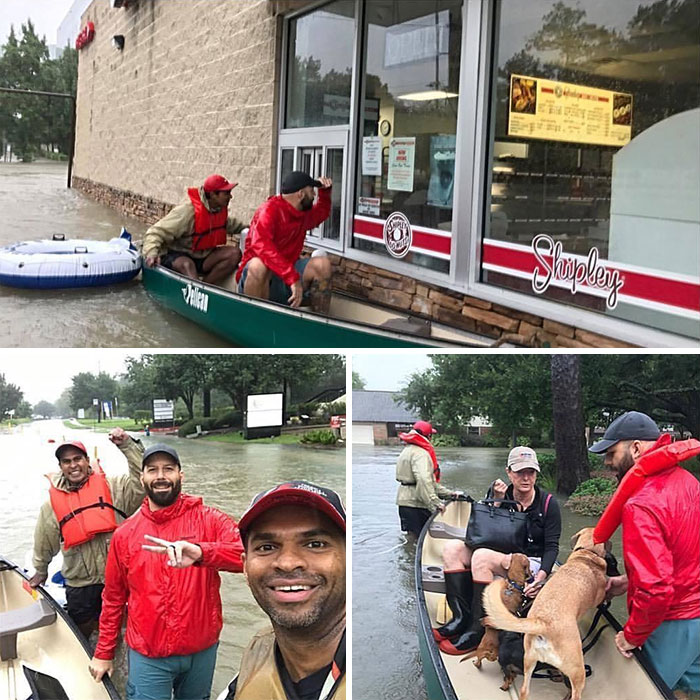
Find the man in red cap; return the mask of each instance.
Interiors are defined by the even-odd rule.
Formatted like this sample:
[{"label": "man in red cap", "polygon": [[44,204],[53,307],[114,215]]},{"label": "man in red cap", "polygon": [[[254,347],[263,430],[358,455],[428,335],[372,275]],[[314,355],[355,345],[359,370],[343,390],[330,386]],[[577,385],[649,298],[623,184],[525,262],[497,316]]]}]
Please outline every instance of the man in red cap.
[{"label": "man in red cap", "polygon": [[441,499],[453,498],[461,492],[449,490],[440,485],[440,470],[430,438],[437,432],[428,421],[416,421],[409,433],[400,433],[399,437],[406,445],[398,458],[396,470],[396,480],[400,483],[396,501],[398,507],[402,530],[419,536],[423,527],[435,509],[444,510],[444,505]]},{"label": "man in red cap", "polygon": [[239,234],[243,228],[243,224],[234,218],[229,218],[227,208],[231,198],[231,190],[238,184],[230,182],[219,174],[208,176],[200,188],[188,188],[187,200],[175,207],[164,217],[149,228],[144,237],[142,253],[147,267],[152,267],[157,263],[194,279],[202,276],[204,283],[220,284],[233,274],[240,260],[240,248],[236,245],[227,245],[227,234]]},{"label": "man in red cap", "polygon": [[77,441],[61,443],[55,452],[60,472],[46,475],[50,483],[48,500],[42,505],[35,529],[33,563],[36,572],[30,580],[30,586],[37,587],[47,580],[49,563],[60,550],[63,555],[62,573],[66,581],[66,594],[68,613],[87,638],[97,626],[101,610],[105,566],[111,537],[118,524],[137,510],[145,494],[141,481],[141,455],[144,449],[139,440],[132,439],[122,428],[114,428],[108,436],[127,459],[128,473],[107,477],[97,462],[91,466],[86,448],[82,442]]},{"label": "man in red cap", "polygon": [[[282,179],[281,194],[269,197],[256,211],[251,222],[242,260],[236,275],[240,291],[250,296],[272,300],[296,308],[301,304],[304,293],[314,286],[315,290],[313,303],[318,311],[327,311],[329,304],[329,282],[331,274],[331,264],[327,257],[300,258],[307,233],[327,219],[330,213],[332,179],[323,177],[316,181],[303,171],[292,171]],[[318,188],[318,201],[314,204],[315,188]]]}]

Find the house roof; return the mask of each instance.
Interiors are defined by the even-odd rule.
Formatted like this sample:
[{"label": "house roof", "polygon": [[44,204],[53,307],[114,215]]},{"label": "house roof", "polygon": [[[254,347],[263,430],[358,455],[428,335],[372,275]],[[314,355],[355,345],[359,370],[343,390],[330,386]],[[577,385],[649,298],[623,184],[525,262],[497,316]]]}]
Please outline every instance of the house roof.
[{"label": "house roof", "polygon": [[401,402],[395,402],[393,398],[398,396],[398,392],[382,391],[352,391],[352,419],[356,422],[387,422],[412,423],[419,419],[419,415],[407,407]]}]

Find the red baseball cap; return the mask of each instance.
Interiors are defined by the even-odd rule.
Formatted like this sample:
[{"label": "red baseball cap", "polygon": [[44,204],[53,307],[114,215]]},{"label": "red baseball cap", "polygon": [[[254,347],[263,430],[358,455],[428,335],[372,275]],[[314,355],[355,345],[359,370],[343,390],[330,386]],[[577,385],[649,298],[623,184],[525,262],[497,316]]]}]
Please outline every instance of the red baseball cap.
[{"label": "red baseball cap", "polygon": [[282,505],[302,505],[319,511],[327,515],[344,533],[346,529],[346,513],[340,496],[333,490],[300,480],[283,483],[265,492],[257,494],[239,521],[238,526],[242,537],[245,542],[250,527],[253,521],[270,508]]},{"label": "red baseball cap", "polygon": [[437,429],[436,431],[429,422],[425,421],[418,421],[413,424],[413,429],[419,432],[425,436],[428,436],[437,433]]},{"label": "red baseball cap", "polygon": [[203,186],[205,192],[224,191],[229,191],[236,187],[238,183],[232,183],[222,176],[214,173],[205,179]]},{"label": "red baseball cap", "polygon": [[64,448],[69,447],[74,447],[80,450],[84,454],[87,459],[88,453],[83,443],[79,441],[73,441],[71,442],[64,442],[56,449],[55,454],[56,458],[60,460],[60,453]]}]

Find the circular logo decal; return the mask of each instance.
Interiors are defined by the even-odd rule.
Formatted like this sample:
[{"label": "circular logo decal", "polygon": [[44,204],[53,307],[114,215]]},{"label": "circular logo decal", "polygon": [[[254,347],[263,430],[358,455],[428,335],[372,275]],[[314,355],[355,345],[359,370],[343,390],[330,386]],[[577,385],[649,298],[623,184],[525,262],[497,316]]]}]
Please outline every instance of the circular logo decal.
[{"label": "circular logo decal", "polygon": [[383,232],[384,243],[388,251],[393,257],[400,258],[404,257],[409,252],[412,242],[412,230],[408,219],[402,212],[392,212],[385,221]]}]

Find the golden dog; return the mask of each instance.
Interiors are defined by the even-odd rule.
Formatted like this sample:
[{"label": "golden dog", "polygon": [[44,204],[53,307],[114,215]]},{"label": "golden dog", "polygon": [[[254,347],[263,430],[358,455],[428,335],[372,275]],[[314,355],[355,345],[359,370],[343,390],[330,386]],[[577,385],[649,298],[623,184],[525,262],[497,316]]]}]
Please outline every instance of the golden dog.
[{"label": "golden dog", "polygon": [[605,598],[606,576],[605,552],[610,549],[609,543],[594,545],[592,536],[593,528],[585,528],[572,537],[572,553],[565,564],[559,568],[538,594],[527,618],[517,618],[508,611],[501,599],[501,592],[506,583],[502,580],[488,586],[484,592],[485,624],[501,629],[524,633],[524,656],[523,661],[524,679],[520,694],[520,700],[527,700],[531,676],[538,660],[553,665],[569,678],[571,685],[570,700],[580,700],[585,683],[585,669],[581,641],[577,621],[589,609],[601,604]]},{"label": "golden dog", "polygon": [[[507,586],[503,587],[501,598],[506,609],[514,613],[521,605],[523,598],[522,591],[530,574],[530,562],[526,555],[514,552],[511,557],[511,561],[508,570],[507,579],[500,579],[507,581]],[[486,627],[484,635],[479,645],[474,651],[470,652],[459,661],[462,662],[475,656],[474,664],[477,668],[481,667],[482,660],[494,661],[498,660],[499,643],[498,630],[492,627]],[[511,584],[517,584],[520,590]]]}]

